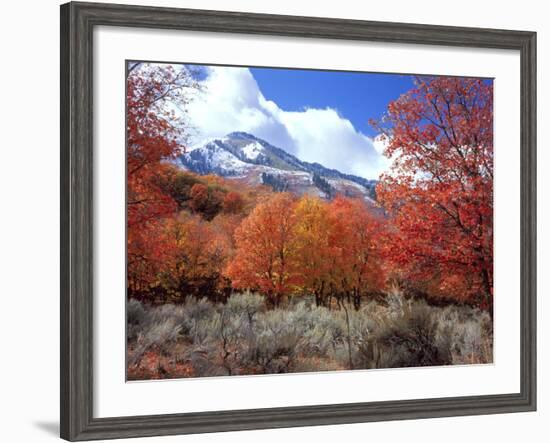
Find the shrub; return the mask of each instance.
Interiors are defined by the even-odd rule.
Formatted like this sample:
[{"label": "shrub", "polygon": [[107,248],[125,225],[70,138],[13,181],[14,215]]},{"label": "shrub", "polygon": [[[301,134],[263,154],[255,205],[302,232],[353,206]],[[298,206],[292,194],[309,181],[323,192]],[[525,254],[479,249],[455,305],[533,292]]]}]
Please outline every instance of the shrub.
[{"label": "shrub", "polygon": [[254,325],[253,331],[248,341],[246,349],[241,358],[241,363],[246,366],[256,367],[259,372],[266,373],[275,373],[288,372],[292,366],[295,356],[299,353],[301,344],[303,327],[296,323],[291,315],[293,311],[287,312],[280,309],[265,312],[259,317]]},{"label": "shrub", "polygon": [[140,302],[134,299],[130,299],[127,303],[126,310],[127,308],[127,320],[128,324],[136,325],[142,323],[145,317],[145,310]]},{"label": "shrub", "polygon": [[140,302],[134,299],[130,299],[127,303],[126,307],[127,333],[127,339],[132,340],[137,338],[137,335],[142,328],[145,320],[146,314],[145,310]]},{"label": "shrub", "polygon": [[245,317],[249,324],[251,326],[257,313],[265,309],[265,305],[264,298],[260,295],[247,292],[240,294],[234,294],[227,300],[226,308],[232,316],[233,315]]},{"label": "shrub", "polygon": [[407,300],[397,294],[393,294],[387,298],[387,307],[371,304],[351,317],[354,367],[369,368],[413,367],[452,364],[452,359],[449,346],[443,335],[439,334],[439,325],[434,312],[437,308],[430,307],[423,301]]},{"label": "shrub", "polygon": [[439,310],[439,315],[438,319],[439,327],[439,335],[441,340],[445,339],[449,341],[449,347],[453,357],[453,364],[492,363],[493,343],[492,322],[489,314],[476,308],[471,308],[464,306],[450,306]]},{"label": "shrub", "polygon": [[168,318],[162,321],[153,323],[142,333],[138,335],[136,346],[133,353],[129,357],[128,361],[131,366],[139,364],[145,352],[152,348],[156,348],[160,353],[169,353],[172,345],[176,340],[178,335],[179,327],[173,318]]},{"label": "shrub", "polygon": [[204,376],[311,371],[359,368],[363,369],[458,364],[487,363],[492,361],[492,322],[490,316],[482,311],[465,306],[434,307],[421,300],[406,299],[397,292],[388,296],[384,303],[369,301],[358,310],[348,309],[347,318],[344,310],[330,310],[326,307],[315,305],[310,298],[294,298],[287,306],[268,310],[262,297],[255,293],[232,294],[225,304],[214,304],[205,299],[198,300],[188,297],[183,305],[166,304],[161,306],[146,305],[134,300],[128,301],[128,367],[139,368],[145,355],[158,355],[159,361],[155,377],[184,376]]}]

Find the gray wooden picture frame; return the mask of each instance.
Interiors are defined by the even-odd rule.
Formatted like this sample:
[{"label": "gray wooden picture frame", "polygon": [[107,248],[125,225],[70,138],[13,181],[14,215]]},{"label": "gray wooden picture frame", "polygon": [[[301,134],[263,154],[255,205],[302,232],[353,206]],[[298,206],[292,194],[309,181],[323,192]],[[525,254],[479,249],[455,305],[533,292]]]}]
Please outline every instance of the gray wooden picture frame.
[{"label": "gray wooden picture frame", "polygon": [[[70,441],[303,426],[528,411],[536,410],[536,33],[530,32],[320,18],[86,3],[69,3],[61,6],[61,183],[61,344],[61,437]],[[98,25],[185,30],[225,32],[311,38],[340,39],[518,50],[521,58],[521,193],[521,362],[521,393],[492,395],[244,410],[204,412],[162,415],[97,418],[93,416],[93,218],[93,103],[92,99],[93,29]]]}]

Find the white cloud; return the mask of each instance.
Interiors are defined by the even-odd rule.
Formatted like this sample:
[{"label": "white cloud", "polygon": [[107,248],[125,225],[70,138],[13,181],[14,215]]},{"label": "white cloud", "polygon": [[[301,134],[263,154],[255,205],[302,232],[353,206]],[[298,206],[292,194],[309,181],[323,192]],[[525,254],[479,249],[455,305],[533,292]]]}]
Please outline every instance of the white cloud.
[{"label": "white cloud", "polygon": [[202,82],[204,89],[188,107],[188,116],[198,133],[194,136],[194,142],[215,137],[222,137],[233,131],[244,131],[266,140],[305,161],[317,162],[327,167],[369,178],[377,178],[380,172],[387,169],[388,161],[379,151],[373,140],[355,129],[350,121],[339,115],[337,110],[329,108],[323,109],[308,108],[302,111],[286,111],[264,97],[249,69],[229,67],[209,67],[206,72],[207,76]]},{"label": "white cloud", "polygon": [[385,150],[388,145],[388,142],[387,137],[385,137],[378,135],[380,136],[375,137],[372,141],[374,148],[379,154],[383,154]]}]

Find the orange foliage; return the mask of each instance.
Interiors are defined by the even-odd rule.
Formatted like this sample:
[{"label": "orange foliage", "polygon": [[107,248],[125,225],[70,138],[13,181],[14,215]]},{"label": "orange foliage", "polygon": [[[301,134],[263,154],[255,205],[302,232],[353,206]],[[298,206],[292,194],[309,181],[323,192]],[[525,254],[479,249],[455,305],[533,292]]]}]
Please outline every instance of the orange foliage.
[{"label": "orange foliage", "polygon": [[335,291],[352,297],[356,308],[360,305],[361,297],[367,293],[380,291],[385,286],[385,275],[382,266],[383,261],[380,254],[383,226],[378,217],[373,214],[362,200],[338,197],[330,203],[330,215],[332,226],[330,237],[330,243],[332,247],[331,283]]},{"label": "orange foliage", "polygon": [[242,196],[238,193],[233,191],[229,191],[225,196],[223,202],[223,208],[224,212],[228,213],[232,213],[234,214],[242,212],[244,206],[244,202]]},{"label": "orange foliage", "polygon": [[360,306],[361,297],[381,289],[385,283],[378,253],[381,224],[361,200],[338,197],[331,203],[307,196],[297,199],[283,192],[259,204],[235,231],[235,257],[226,271],[235,288],[259,290],[277,305],[282,296],[303,293],[313,293],[318,304],[327,304],[328,297],[353,299],[356,309]]},{"label": "orange foliage", "polygon": [[197,216],[182,211],[178,217],[167,219],[164,228],[165,234],[170,239],[171,249],[173,253],[172,260],[167,260],[159,276],[159,281],[166,293],[176,299],[181,296],[209,294],[214,295],[219,287],[222,269],[225,267],[226,259],[231,248],[231,243],[225,232],[214,224],[205,221]]},{"label": "orange foliage", "polygon": [[294,286],[297,282],[296,256],[296,236],[295,229],[296,219],[294,214],[295,198],[289,193],[278,193],[268,200],[257,205],[252,212],[235,231],[235,239],[237,247],[235,258],[227,269],[227,275],[232,281],[233,287],[242,289],[249,288],[256,289],[267,295],[269,301],[276,306],[280,303],[282,297],[292,292]]},{"label": "orange foliage", "polygon": [[313,294],[318,305],[324,304],[329,285],[327,279],[332,267],[334,250],[330,242],[330,236],[333,229],[333,225],[329,213],[329,206],[318,198],[305,196],[300,199],[294,211],[297,219],[296,227],[297,238],[297,250],[296,259],[301,278],[299,289],[303,292]]}]

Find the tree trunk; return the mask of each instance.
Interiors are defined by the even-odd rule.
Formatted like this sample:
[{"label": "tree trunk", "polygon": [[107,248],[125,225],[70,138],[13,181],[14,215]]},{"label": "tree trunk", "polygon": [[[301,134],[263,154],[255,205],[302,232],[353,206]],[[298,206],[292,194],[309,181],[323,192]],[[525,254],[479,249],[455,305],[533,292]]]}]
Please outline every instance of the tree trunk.
[{"label": "tree trunk", "polygon": [[493,307],[492,286],[488,270],[485,267],[482,271],[482,276],[485,293],[484,294],[485,300],[491,319],[493,319]]},{"label": "tree trunk", "polygon": [[315,298],[315,302],[317,307],[321,306],[321,298],[319,292],[320,291],[314,291]]},{"label": "tree trunk", "polygon": [[354,288],[353,300],[354,304],[354,308],[357,312],[360,308],[361,304],[361,296],[360,292],[357,288],[355,290]]},{"label": "tree trunk", "polygon": [[351,338],[350,323],[348,310],[345,304],[345,300],[344,302],[343,299],[341,304],[344,310],[347,328],[347,335],[348,349],[349,369],[353,369],[352,351],[351,348]]}]

